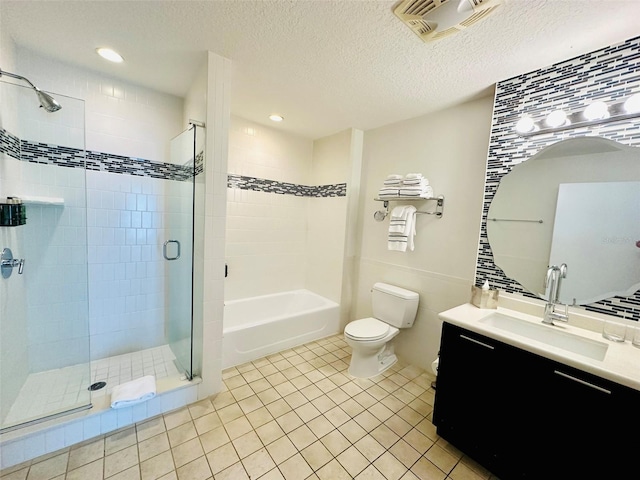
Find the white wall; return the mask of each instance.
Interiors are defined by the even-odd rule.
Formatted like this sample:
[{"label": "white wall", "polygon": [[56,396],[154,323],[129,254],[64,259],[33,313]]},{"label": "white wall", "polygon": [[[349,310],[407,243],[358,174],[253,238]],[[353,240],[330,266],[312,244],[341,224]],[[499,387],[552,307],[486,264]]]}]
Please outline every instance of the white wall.
[{"label": "white wall", "polygon": [[[359,215],[361,242],[357,284],[352,318],[361,318],[371,315],[371,286],[380,280],[420,293],[419,312],[413,327],[400,333],[395,341],[397,355],[410,363],[427,369],[439,350],[441,323],[436,316],[439,312],[468,301],[470,288],[473,282],[480,220],[489,132],[493,102],[493,97],[484,97],[443,111],[365,132],[364,143],[362,191],[360,196]],[[421,171],[430,181],[436,194],[445,195],[444,216],[440,219],[427,215],[417,216],[415,251],[404,253],[387,250],[388,219],[383,222],[374,222],[373,213],[383,205],[373,200],[385,177],[393,173],[403,174]],[[433,202],[419,203],[420,208],[433,210]]]}]

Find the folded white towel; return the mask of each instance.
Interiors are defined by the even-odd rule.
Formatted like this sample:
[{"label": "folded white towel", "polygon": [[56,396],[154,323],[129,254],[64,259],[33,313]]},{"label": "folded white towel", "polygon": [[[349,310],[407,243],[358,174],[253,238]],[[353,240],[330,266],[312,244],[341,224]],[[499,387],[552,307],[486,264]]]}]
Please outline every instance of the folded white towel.
[{"label": "folded white towel", "polygon": [[399,188],[382,187],[378,192],[378,196],[381,197],[398,197],[399,195]]},{"label": "folded white towel", "polygon": [[420,188],[404,187],[399,190],[399,196],[413,197],[418,198],[431,198],[434,196],[432,186],[425,186],[427,187]]},{"label": "folded white towel", "polygon": [[409,173],[405,175],[404,179],[408,180],[413,179],[419,179],[424,178],[422,173]]},{"label": "folded white towel", "polygon": [[401,186],[403,185],[403,181],[401,180],[385,180],[383,183],[384,186]]},{"label": "folded white towel", "polygon": [[391,174],[386,177],[387,180],[397,180],[401,181],[404,177],[402,175],[396,174]]},{"label": "folded white towel", "polygon": [[111,394],[111,408],[117,409],[137,404],[151,399],[156,396],[156,389],[155,376],[149,375],[115,386]]},{"label": "folded white towel", "polygon": [[402,182],[403,185],[412,186],[414,185],[425,186],[429,185],[429,181],[425,178],[420,178],[422,179],[404,179]]},{"label": "folded white towel", "polygon": [[388,249],[398,251],[404,252],[408,249],[413,252],[414,248],[415,222],[416,208],[411,205],[403,206],[395,207],[392,213],[392,218],[394,214],[403,221],[402,231],[396,231],[397,225],[393,227],[390,223],[388,238]]}]

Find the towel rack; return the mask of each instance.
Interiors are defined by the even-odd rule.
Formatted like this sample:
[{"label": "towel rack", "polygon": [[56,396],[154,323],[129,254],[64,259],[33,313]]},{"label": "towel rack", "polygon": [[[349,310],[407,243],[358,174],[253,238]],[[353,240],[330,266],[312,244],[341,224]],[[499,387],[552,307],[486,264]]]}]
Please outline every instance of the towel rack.
[{"label": "towel rack", "polygon": [[494,218],[489,218],[486,220],[490,221],[499,222],[523,222],[534,223],[538,223],[542,224],[544,220],[540,219],[536,220],[530,219],[514,219]]},{"label": "towel rack", "polygon": [[399,202],[436,201],[436,206],[434,211],[423,211],[417,210],[415,214],[434,215],[438,218],[442,218],[444,207],[444,195],[440,195],[436,197],[426,198],[416,198],[405,196],[396,197],[374,198],[375,201],[382,201],[386,212],[380,212],[384,216],[378,216],[378,212],[373,216],[377,221],[381,221],[389,214],[389,202]]}]

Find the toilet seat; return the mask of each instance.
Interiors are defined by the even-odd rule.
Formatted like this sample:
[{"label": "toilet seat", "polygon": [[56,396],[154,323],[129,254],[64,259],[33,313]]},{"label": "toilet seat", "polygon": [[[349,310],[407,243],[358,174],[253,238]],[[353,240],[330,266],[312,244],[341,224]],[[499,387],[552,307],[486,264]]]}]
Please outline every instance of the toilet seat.
[{"label": "toilet seat", "polygon": [[346,326],[344,331],[345,335],[354,340],[359,341],[374,341],[384,338],[388,333],[390,329],[389,325],[375,318],[370,317],[351,322]]}]

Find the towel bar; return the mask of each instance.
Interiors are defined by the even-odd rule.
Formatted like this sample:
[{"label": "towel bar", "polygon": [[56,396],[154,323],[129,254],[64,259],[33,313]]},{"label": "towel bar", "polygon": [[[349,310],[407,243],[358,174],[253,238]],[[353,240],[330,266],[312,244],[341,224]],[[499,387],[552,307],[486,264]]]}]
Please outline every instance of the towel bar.
[{"label": "towel bar", "polygon": [[[384,202],[383,204],[386,210],[388,211],[389,202],[393,201],[396,202],[405,202],[428,201],[436,201],[436,207],[435,211],[416,211],[416,214],[434,215],[438,218],[442,218],[443,214],[444,206],[444,196],[440,194],[440,196],[428,198],[417,198],[405,196],[398,197],[378,198],[374,198],[375,201],[379,201]],[[378,221],[381,221],[385,218],[383,217]]]}]

